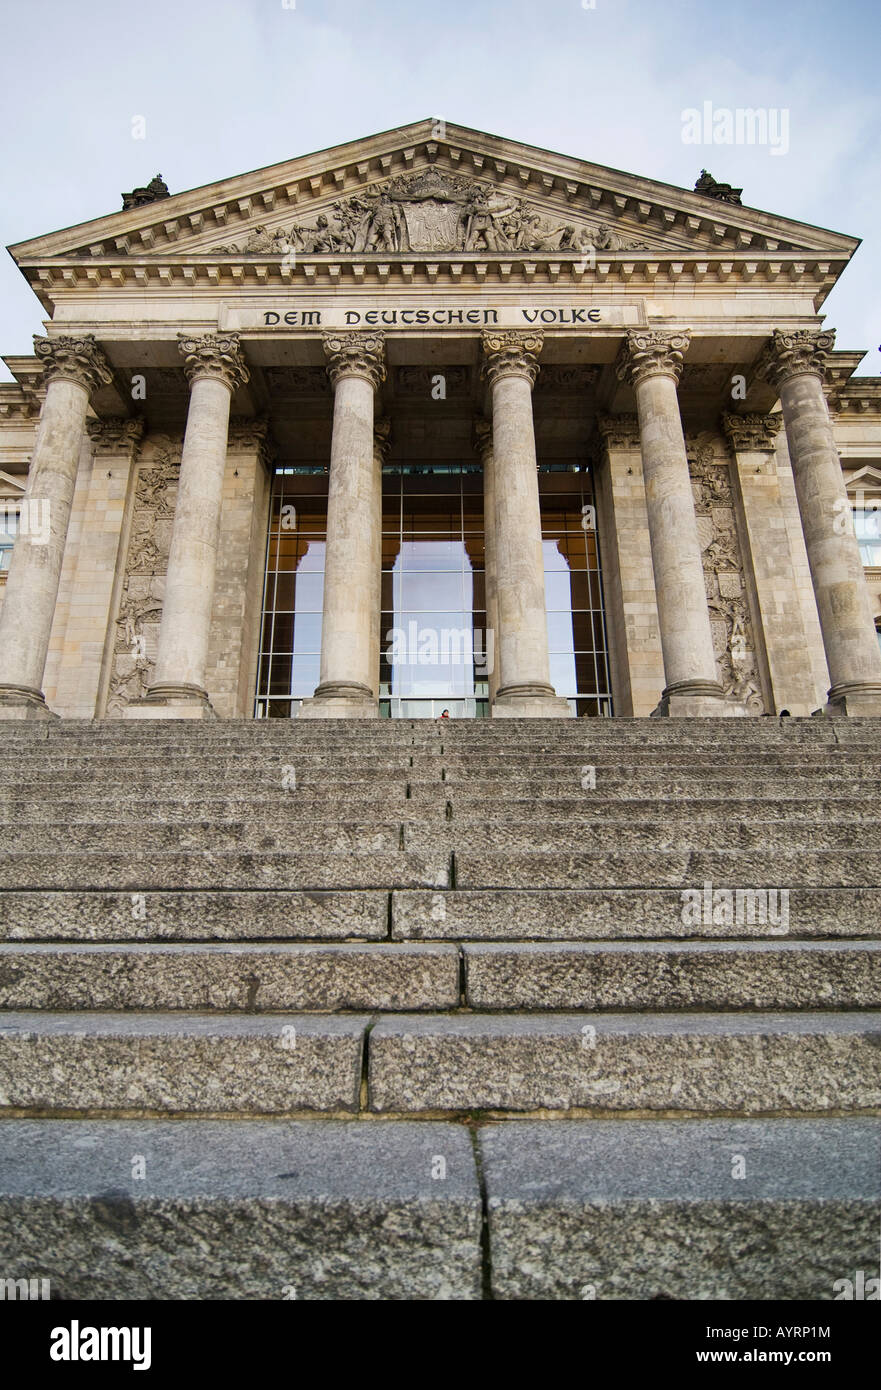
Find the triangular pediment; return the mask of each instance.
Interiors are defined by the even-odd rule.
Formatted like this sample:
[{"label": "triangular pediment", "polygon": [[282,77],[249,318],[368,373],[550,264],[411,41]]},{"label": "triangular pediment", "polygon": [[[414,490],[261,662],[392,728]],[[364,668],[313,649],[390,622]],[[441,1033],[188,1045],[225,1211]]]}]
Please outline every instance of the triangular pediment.
[{"label": "triangular pediment", "polygon": [[428,120],[110,215],[9,248],[22,268],[68,259],[220,260],[275,259],[293,254],[300,258],[428,258],[440,256],[622,257],[812,255],[845,262],[859,243],[855,238],[465,128]]}]

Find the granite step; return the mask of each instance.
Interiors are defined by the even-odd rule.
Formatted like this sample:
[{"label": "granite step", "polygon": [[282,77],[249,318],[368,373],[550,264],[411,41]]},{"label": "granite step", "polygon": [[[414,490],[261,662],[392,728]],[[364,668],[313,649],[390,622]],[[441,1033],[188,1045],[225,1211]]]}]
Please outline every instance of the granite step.
[{"label": "granite step", "polygon": [[[546,944],[529,943],[463,944],[465,1004],[476,1010],[632,1010],[648,1011],[832,1009],[836,1010],[881,1009],[881,939],[874,941],[805,942],[801,941],[709,942],[631,942]],[[18,1007],[7,999],[5,1007]]]},{"label": "granite step", "polygon": [[0,1008],[7,1010],[108,1011],[234,1011],[263,1012],[369,1010],[401,1011],[456,1008],[460,1001],[460,954],[456,945],[437,943],[225,945],[160,944],[142,942],[124,945],[0,945]]},{"label": "granite step", "polygon": [[479,1300],[482,1287],[482,1202],[473,1148],[466,1128],[448,1123],[245,1120],[232,1121],[29,1120],[0,1121],[0,1267],[7,1278],[49,1277],[53,1298],[68,1300]]},{"label": "granite step", "polygon": [[[825,816],[810,820],[766,820],[761,814],[741,818],[729,817],[724,823],[693,817],[676,825],[658,815],[654,820],[606,819],[591,823],[576,815],[549,821],[497,817],[487,822],[455,815],[438,826],[408,819],[403,822],[403,846],[412,852],[426,853],[437,848],[439,837],[458,853],[555,853],[564,843],[580,853],[616,850],[687,851],[693,849],[732,850],[856,850],[881,843],[881,818],[847,823]],[[25,847],[12,838],[9,847]]]},{"label": "granite step", "polygon": [[[566,889],[537,888],[428,891],[394,891],[391,908],[392,938],[400,940],[514,941],[569,941],[727,939],[762,939],[769,936],[805,939],[879,938],[878,887],[806,887],[797,883],[789,888],[786,901],[779,898],[765,900],[776,920],[769,923],[770,910],[763,917],[758,901],[752,913],[747,902],[739,912],[736,899],[712,898],[706,911],[702,909],[696,922],[691,912],[683,913],[682,889],[649,886]],[[719,880],[709,886],[714,894],[731,880]]]},{"label": "granite step", "polygon": [[598,1119],[558,1122],[534,1120],[480,1126],[478,1142],[486,1191],[493,1298],[505,1300],[803,1300],[815,1304],[837,1299],[859,1269],[870,1279],[878,1272],[878,1221],[881,1208],[881,1119],[811,1119],[624,1121]]},{"label": "granite step", "polygon": [[[547,1300],[831,1300],[857,1271],[876,1268],[881,1120],[804,1119],[519,1121],[476,1126],[476,1154],[463,1126],[435,1121],[179,1120],[6,1119],[0,1126],[0,1262],[8,1278],[48,1277],[54,1299],[403,1300]],[[484,1187],[486,1227],[481,1239],[481,1182]]]},{"label": "granite step", "polygon": [[[350,824],[334,816],[316,817],[309,808],[292,807],[286,815],[277,816],[271,826],[262,818],[223,821],[211,820],[165,824],[154,820],[144,823],[132,822],[117,809],[116,822],[28,824],[18,821],[3,828],[4,852],[39,853],[46,850],[49,839],[54,854],[88,851],[94,853],[119,851],[120,844],[135,843],[140,854],[171,851],[248,851],[284,854],[300,853],[353,854],[393,853],[401,848],[404,832],[402,819]],[[429,844],[431,838],[427,833],[423,838]]]},{"label": "granite step", "polygon": [[474,1111],[594,1111],[756,1115],[870,1111],[881,1106],[881,1012],[725,1013],[609,1013],[584,1011],[565,1014],[382,1015],[369,1035],[368,1106],[375,1113],[454,1113]]},{"label": "granite step", "polygon": [[299,1111],[354,1112],[359,1108],[363,1048],[368,1016],[316,1014],[44,1012],[0,1012],[0,1112],[113,1112],[204,1114],[292,1114]]},{"label": "granite step", "polygon": [[176,888],[147,892],[77,891],[0,891],[0,940],[127,942],[143,940],[157,941],[364,940],[382,940],[388,937],[390,894],[385,890],[206,890],[186,891]]},{"label": "granite step", "polygon": [[80,851],[9,852],[0,857],[0,890],[79,890],[117,889],[137,893],[162,890],[217,889],[335,889],[449,886],[450,876],[449,854],[436,851],[431,857],[391,851],[369,853],[308,851],[300,854],[293,846],[289,852],[171,851],[105,853]]},{"label": "granite step", "polygon": [[710,881],[716,887],[744,888],[858,886],[881,886],[881,852],[828,850],[783,851],[754,849],[707,851],[699,850],[587,852],[574,848],[568,852],[500,852],[469,850],[456,854],[455,886],[460,888],[673,887],[695,889]]}]

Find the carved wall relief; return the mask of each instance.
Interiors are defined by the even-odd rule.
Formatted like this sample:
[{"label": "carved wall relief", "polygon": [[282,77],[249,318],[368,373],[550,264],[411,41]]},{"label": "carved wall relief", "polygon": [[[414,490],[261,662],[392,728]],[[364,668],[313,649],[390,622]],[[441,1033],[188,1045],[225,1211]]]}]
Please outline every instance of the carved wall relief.
[{"label": "carved wall relief", "polygon": [[702,550],[705,583],[719,677],[727,696],[742,701],[750,715],[761,715],[765,710],[761,689],[752,623],[747,597],[744,569],[737,532],[729,461],[716,454],[711,435],[705,433],[686,443],[692,481],[699,538]]},{"label": "carved wall relief", "polygon": [[143,448],[138,471],[123,585],[116,628],[107,706],[108,716],[120,715],[127,704],[145,694],[152,678],[157,649],[166,571],[170,547],[181,455],[181,443],[162,435],[155,435],[148,439]]},{"label": "carved wall relief", "polygon": [[334,202],[330,211],[317,214],[314,224],[293,224],[289,229],[254,226],[243,242],[213,247],[214,251],[231,254],[399,253],[452,251],[527,252],[558,251],[581,252],[649,249],[647,243],[622,236],[609,225],[551,221],[525,199],[463,175],[445,173],[433,168],[397,177]]}]

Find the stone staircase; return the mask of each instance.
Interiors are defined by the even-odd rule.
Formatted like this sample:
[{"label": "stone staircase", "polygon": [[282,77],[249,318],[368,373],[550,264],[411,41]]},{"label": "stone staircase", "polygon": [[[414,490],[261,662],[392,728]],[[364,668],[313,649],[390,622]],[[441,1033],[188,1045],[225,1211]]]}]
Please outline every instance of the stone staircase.
[{"label": "stone staircase", "polygon": [[0,1278],[49,1277],[56,1298],[833,1299],[835,1282],[877,1272],[881,1181],[881,722],[869,720],[305,722],[5,725],[0,753]]}]

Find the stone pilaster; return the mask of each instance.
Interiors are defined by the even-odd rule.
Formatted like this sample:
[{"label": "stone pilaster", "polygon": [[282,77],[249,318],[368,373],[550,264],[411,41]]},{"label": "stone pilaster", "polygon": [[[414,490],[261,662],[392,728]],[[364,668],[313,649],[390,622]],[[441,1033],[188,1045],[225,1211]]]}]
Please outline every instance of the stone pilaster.
[{"label": "stone pilaster", "polygon": [[858,544],[853,533],[850,508],[823,389],[826,360],[834,345],[834,333],[810,329],[785,331],[777,329],[764,351],[756,369],[779,393],[798,502],[831,683],[825,713],[836,715],[881,715],[881,659]]},{"label": "stone pilaster", "polygon": [[539,370],[538,359],[543,344],[541,331],[488,331],[483,334],[483,373],[492,394],[493,471],[492,547],[495,556],[499,682],[492,708],[492,717],[571,717],[568,701],[557,696],[550,681],[540,511],[531,391]]},{"label": "stone pilaster", "polygon": [[378,716],[379,589],[381,570],[381,451],[376,448],[374,400],[385,374],[383,334],[352,331],[324,336],[328,373],[335,392],[328,503],[320,679],[312,699],[301,702],[299,718],[374,718]]},{"label": "stone pilaster", "polygon": [[621,717],[647,717],[657,705],[658,693],[665,683],[640,446],[638,420],[635,413],[599,416],[595,479],[599,534],[603,559],[603,586],[606,602],[614,712]]},{"label": "stone pilaster", "polygon": [[499,686],[499,665],[497,653],[498,611],[496,544],[494,515],[495,511],[495,476],[492,428],[491,422],[479,416],[474,422],[472,440],[474,449],[481,461],[483,472],[484,524],[484,577],[487,632],[484,637],[484,652],[487,658],[492,651],[492,660],[488,675],[489,698],[492,706]]},{"label": "stone pilaster", "polygon": [[118,576],[125,563],[125,524],[131,502],[139,451],[145,424],[140,418],[110,417],[85,421],[89,447],[82,449],[44,679],[44,688],[48,704],[65,718],[96,718],[100,713],[100,696],[117,597]]},{"label": "stone pilaster", "polygon": [[92,337],[59,336],[50,338],[34,336],[35,353],[42,361],[46,389],[25,494],[30,518],[39,522],[18,540],[13,552],[0,619],[0,719],[50,718],[41,687],[43,681],[90,395],[113,378],[108,362]]},{"label": "stone pilaster", "polygon": [[206,689],[207,660],[215,585],[231,399],[237,387],[250,378],[242,357],[237,334],[210,334],[200,337],[179,335],[179,347],[191,388],[155,669],[146,697],[127,708],[126,717],[214,718]]},{"label": "stone pilaster", "polygon": [[677,384],[690,339],[686,333],[631,329],[627,335],[617,362],[618,378],[632,384],[636,396],[652,559],[666,685],[656,713],[683,716],[721,715],[734,712],[725,701],[717,673],[691,482],[677,396]]}]

